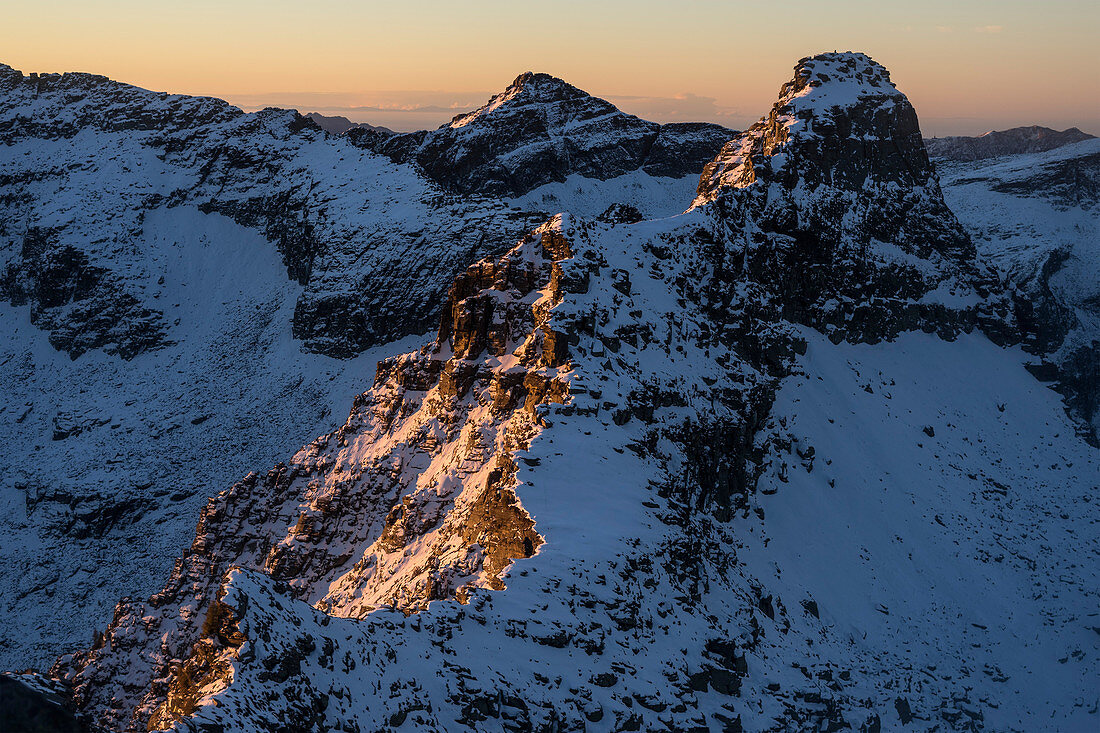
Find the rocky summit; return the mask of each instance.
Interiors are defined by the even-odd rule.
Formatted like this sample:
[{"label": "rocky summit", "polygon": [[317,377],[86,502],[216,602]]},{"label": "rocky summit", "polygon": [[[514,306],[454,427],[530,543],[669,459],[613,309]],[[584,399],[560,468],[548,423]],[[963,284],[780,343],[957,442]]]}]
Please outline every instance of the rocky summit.
[{"label": "rocky summit", "polygon": [[398,161],[415,161],[429,177],[455,192],[519,196],[550,183],[565,182],[571,175],[604,181],[641,170],[652,176],[678,178],[696,173],[734,133],[716,124],[696,123],[656,124],[619,111],[616,107],[548,74],[527,72],[477,110],[457,117],[437,130],[394,136],[353,133],[362,143]]},{"label": "rocky summit", "polygon": [[[553,77],[527,73],[483,107],[433,132],[391,136],[363,129],[330,136],[290,112],[245,115],[230,108],[113,86],[169,119],[199,103],[225,117],[206,123],[132,118],[188,131],[138,137],[121,161],[90,153],[65,171],[45,165],[83,136],[119,135],[100,113],[80,118],[85,92],[45,98],[52,119],[81,120],[55,141],[28,98],[72,80],[12,78],[4,164],[23,177],[4,205],[43,217],[33,236],[8,217],[5,319],[31,318],[31,327],[9,326],[26,383],[54,323],[108,282],[157,307],[164,338],[132,353],[91,341],[74,361],[129,365],[112,373],[120,392],[147,393],[156,382],[122,380],[169,354],[187,386],[186,349],[210,342],[243,361],[276,361],[257,377],[285,386],[273,399],[291,410],[307,391],[350,388],[348,418],[232,481],[181,449],[175,470],[125,492],[111,493],[128,468],[98,473],[99,502],[59,501],[29,476],[4,490],[14,536],[55,533],[55,578],[8,607],[51,615],[50,593],[74,593],[98,577],[63,538],[74,527],[93,527],[85,547],[115,546],[126,561],[141,530],[178,541],[174,552],[131,561],[162,573],[151,589],[116,577],[107,587],[127,597],[68,641],[53,665],[9,677],[10,696],[58,718],[117,731],[662,730],[1088,730],[1097,720],[1096,452],[1087,353],[1097,279],[1088,268],[1096,221],[1089,183],[1028,182],[1089,161],[1095,150],[1070,146],[1013,162],[939,171],[928,156],[914,108],[879,63],[850,51],[803,58],[763,118],[698,160],[713,127],[658,126],[628,116]],[[300,354],[253,322],[294,305],[350,257],[321,246],[304,280],[281,270],[294,246],[227,202],[256,199],[237,167],[277,186],[303,185],[280,221],[359,244],[369,225],[420,244],[359,248],[374,269],[325,311],[333,322],[352,312],[402,323],[383,338],[431,330],[370,351],[374,376],[330,355]],[[117,239],[78,249],[90,229],[64,193],[81,166],[183,191],[120,217]],[[48,425],[90,455],[143,440],[142,423],[167,413],[76,396]],[[283,282],[283,309],[265,308],[215,275],[240,257],[225,232],[248,236],[248,256],[269,263],[263,283]],[[223,304],[201,332],[188,328],[174,278],[198,284]],[[532,191],[580,178],[590,200],[551,215],[532,209]],[[165,445],[219,433],[224,416],[201,414],[160,427]],[[40,401],[0,412],[9,423],[47,426]],[[243,450],[256,462],[284,445],[261,434]],[[196,231],[192,241],[162,233],[182,221]],[[692,189],[641,178],[678,180],[693,165]],[[652,208],[683,189],[679,212]],[[199,489],[165,496],[188,473]],[[205,271],[195,252],[228,265]],[[119,325],[149,317],[126,311]]]}]

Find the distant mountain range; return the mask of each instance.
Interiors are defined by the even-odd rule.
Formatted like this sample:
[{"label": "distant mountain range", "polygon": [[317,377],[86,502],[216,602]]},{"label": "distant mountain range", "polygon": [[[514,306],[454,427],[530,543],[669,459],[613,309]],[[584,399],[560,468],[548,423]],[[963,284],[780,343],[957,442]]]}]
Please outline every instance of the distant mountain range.
[{"label": "distant mountain range", "polygon": [[1041,152],[1095,138],[1075,127],[1060,131],[1040,126],[1024,126],[1002,131],[992,131],[979,136],[954,136],[926,139],[925,144],[931,157],[962,161],[976,161],[999,156]]},{"label": "distant mountain range", "polygon": [[310,112],[304,116],[327,132],[339,135],[353,129],[365,129],[379,132],[385,134],[397,134],[392,130],[382,126],[376,126],[362,122],[353,122],[343,116],[326,116],[316,112]]}]

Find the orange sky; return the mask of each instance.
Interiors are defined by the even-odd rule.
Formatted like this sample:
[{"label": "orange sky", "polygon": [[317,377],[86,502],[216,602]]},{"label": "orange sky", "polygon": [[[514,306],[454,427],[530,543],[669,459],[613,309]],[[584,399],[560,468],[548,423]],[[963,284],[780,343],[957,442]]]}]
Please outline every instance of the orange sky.
[{"label": "orange sky", "polygon": [[741,128],[764,113],[799,57],[824,50],[864,50],[891,69],[895,82],[915,103],[926,134],[968,134],[1023,124],[1074,125],[1100,135],[1100,83],[1097,79],[1100,3],[1075,1],[972,0],[787,2],[779,4],[730,0],[601,0],[497,0],[369,2],[257,0],[176,2],[42,0],[5,9],[0,27],[0,61],[24,71],[89,71],[157,90],[218,96],[249,108],[271,104],[325,112],[402,129],[436,125],[481,102],[525,70],[547,71],[637,114],[656,120],[706,119]]}]

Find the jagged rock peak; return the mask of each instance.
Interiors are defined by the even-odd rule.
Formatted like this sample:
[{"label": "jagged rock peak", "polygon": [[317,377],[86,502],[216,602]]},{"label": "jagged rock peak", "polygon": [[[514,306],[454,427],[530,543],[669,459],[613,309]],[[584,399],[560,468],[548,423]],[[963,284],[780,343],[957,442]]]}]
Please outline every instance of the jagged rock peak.
[{"label": "jagged rock peak", "polygon": [[590,103],[607,112],[618,112],[617,108],[604,100],[594,97],[561,79],[548,74],[528,71],[521,74],[502,92],[495,95],[483,106],[472,112],[457,116],[444,127],[457,128],[464,127],[504,107],[515,105],[540,104],[568,101]]},{"label": "jagged rock peak", "polygon": [[916,114],[908,99],[891,83],[888,70],[861,52],[831,53],[800,59],[791,80],[782,86],[772,111],[739,137],[728,142],[716,158],[703,169],[695,207],[714,199],[723,188],[745,188],[763,177],[793,188],[799,180],[811,187],[823,183],[850,191],[862,190],[866,182],[894,182],[904,186],[923,185],[933,174],[919,130]]}]

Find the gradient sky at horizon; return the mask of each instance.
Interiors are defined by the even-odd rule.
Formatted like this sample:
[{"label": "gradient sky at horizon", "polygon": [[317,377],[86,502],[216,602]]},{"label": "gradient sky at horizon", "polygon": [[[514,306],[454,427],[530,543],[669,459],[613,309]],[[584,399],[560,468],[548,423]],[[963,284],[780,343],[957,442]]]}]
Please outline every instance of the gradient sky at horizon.
[{"label": "gradient sky at horizon", "polygon": [[259,0],[164,2],[157,0],[42,0],[5,8],[0,29],[0,61],[25,72],[88,71],[160,91],[217,96],[249,109],[270,105],[334,114],[400,129],[437,126],[459,112],[478,106],[524,70],[547,71],[640,116],[660,121],[701,119],[743,128],[766,111],[799,57],[826,50],[863,50],[888,67],[896,84],[915,103],[925,135],[970,134],[1026,124],[1079,128],[1100,135],[1100,88],[1097,46],[1100,42],[1100,3],[1077,0],[967,0],[788,2],[778,4],[732,0],[541,0],[497,0],[372,2]]}]

